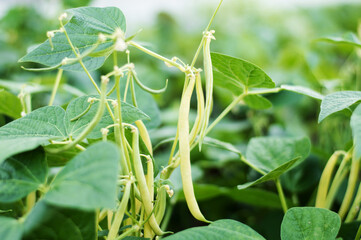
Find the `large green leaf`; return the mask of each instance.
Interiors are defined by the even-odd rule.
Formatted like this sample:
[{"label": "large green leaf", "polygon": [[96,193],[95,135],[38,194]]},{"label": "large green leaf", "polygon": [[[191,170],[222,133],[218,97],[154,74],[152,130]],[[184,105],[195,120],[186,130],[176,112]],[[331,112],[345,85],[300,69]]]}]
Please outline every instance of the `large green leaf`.
[{"label": "large green leaf", "polygon": [[215,80],[215,84],[220,83],[220,87],[227,87],[227,89],[238,95],[242,91],[238,90],[246,87],[269,88],[275,87],[275,84],[269,76],[261,69],[255,65],[242,59],[236,58],[218,53],[211,53],[212,62],[213,66],[213,70],[215,73],[215,77],[220,80]]},{"label": "large green leaf", "polygon": [[[117,28],[125,32],[125,18],[122,12],[118,8],[112,7],[101,8],[93,7],[82,7],[68,10],[73,16],[65,26],[65,28],[74,47],[82,53],[93,47],[98,40],[99,33],[109,34],[113,34]],[[54,66],[59,65],[64,58],[74,58],[75,56],[66,38],[64,33],[58,32],[52,39],[54,49],[52,49],[48,39],[19,60],[21,62],[35,62],[50,66]],[[94,70],[102,66],[108,55],[109,54],[105,53],[95,57],[88,56],[83,59],[83,62],[88,69],[89,70]],[[96,51],[99,52],[109,48],[113,45],[113,40],[107,40],[107,41],[99,45]],[[74,64],[62,67],[62,68],[70,70],[83,71],[79,63]]]},{"label": "large green leaf", "polygon": [[57,175],[51,184],[49,190],[44,197],[44,200],[52,204],[59,206],[70,207],[88,210],[98,208],[111,208],[115,207],[116,200],[117,180],[119,157],[119,153],[117,147],[113,144],[109,142],[99,142],[88,147],[86,151],[82,152],[69,162],[67,164]]},{"label": "large green leaf", "polygon": [[[98,107],[98,102],[94,103],[86,114],[72,121],[70,120],[81,115],[89,105],[87,101],[89,97],[96,97],[94,96],[82,96],[71,101],[66,111],[58,106],[49,106],[37,109],[24,117],[16,120],[0,128],[0,163],[8,157],[21,152],[34,149],[40,145],[45,145],[49,143],[49,140],[64,140],[70,137],[76,138],[89,123],[95,115]],[[131,123],[139,119],[150,119],[147,115],[138,109],[126,103],[122,103],[122,113],[124,116],[124,122]],[[113,123],[108,113],[105,113],[99,124],[95,128],[88,136],[88,138],[101,138],[101,134],[100,129]]]},{"label": "large green leaf", "polygon": [[265,174],[257,180],[244,184],[238,185],[238,189],[243,189],[267,181],[276,179],[297,163],[301,162],[308,156],[310,149],[310,142],[307,137],[300,138],[288,137],[255,137],[257,138],[252,138],[247,148],[246,158],[250,165],[262,170]]},{"label": "large green leaf", "polygon": [[356,155],[357,157],[361,157],[361,116],[361,105],[358,105],[357,107],[352,114],[350,123],[354,140],[354,143]]},{"label": "large green leaf", "polygon": [[308,138],[304,137],[301,138],[297,137],[255,137],[257,138],[252,138],[247,147],[246,159],[254,165],[267,172],[269,172],[277,168],[283,164],[287,162],[296,158],[304,159],[308,156],[310,149],[310,142]]},{"label": "large green leaf", "polygon": [[266,240],[263,237],[251,228],[244,224],[230,219],[223,219],[225,220],[220,220],[213,222],[208,226],[200,227],[196,227],[184,230],[175,234],[165,238],[165,240],[193,240],[197,239],[218,240],[225,240],[223,239],[232,240]]},{"label": "large green leaf", "polygon": [[[268,208],[281,209],[281,205],[280,204],[278,195],[272,192],[261,189],[255,188],[246,189],[242,190],[238,190],[237,188],[231,188],[221,187],[216,185],[206,184],[194,184],[194,189],[197,201],[203,201],[211,199],[220,196],[226,196],[232,199],[237,202],[253,206],[262,207]],[[180,192],[177,197],[177,201],[185,201],[184,193]]]},{"label": "large green leaf", "polygon": [[76,209],[63,208],[50,205],[43,201],[39,201],[31,211],[24,223],[24,240],[43,239],[72,240],[96,240],[96,216],[94,211],[83,211]]},{"label": "large green leaf", "polygon": [[23,233],[23,224],[16,220],[16,219],[4,217],[0,216],[0,235],[2,240],[20,240]]},{"label": "large green leaf", "polygon": [[348,32],[340,36],[331,36],[320,38],[318,40],[332,43],[337,44],[341,44],[348,45],[352,46],[361,47],[361,42],[357,35],[352,32]]},{"label": "large green leaf", "polygon": [[336,92],[328,95],[323,98],[321,105],[321,110],[319,115],[318,122],[320,122],[328,116],[334,113],[342,110],[349,107],[355,103],[361,100],[361,92],[359,91],[339,91],[341,92]]},{"label": "large green leaf", "polygon": [[20,101],[18,97],[2,89],[0,89],[0,114],[4,114],[15,119],[21,117],[22,106]]},{"label": "large green leaf", "polygon": [[44,152],[41,150],[33,150],[35,151],[28,152],[14,156],[10,158],[3,162],[0,166],[0,202],[12,202],[20,199],[24,197],[31,192],[37,190],[40,185],[46,183],[47,175],[48,170]]},{"label": "large green leaf", "polygon": [[296,239],[303,240],[330,240],[335,239],[340,228],[341,222],[340,217],[335,213],[329,210],[325,209],[309,207],[296,207],[288,210],[283,219],[281,227],[281,240],[292,240]]}]

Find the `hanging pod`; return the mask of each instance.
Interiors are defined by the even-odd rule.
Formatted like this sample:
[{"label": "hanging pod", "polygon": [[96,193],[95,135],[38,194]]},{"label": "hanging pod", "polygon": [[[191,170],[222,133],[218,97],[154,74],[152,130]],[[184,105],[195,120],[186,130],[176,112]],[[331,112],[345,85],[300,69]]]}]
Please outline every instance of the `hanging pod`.
[{"label": "hanging pod", "polygon": [[201,129],[199,141],[199,150],[201,150],[202,143],[204,138],[206,134],[206,129],[208,125],[210,116],[212,111],[213,99],[213,74],[211,57],[210,52],[210,44],[212,39],[215,39],[213,35],[214,31],[215,30],[207,31],[204,35],[205,39],[203,47],[203,52],[204,72],[205,76],[206,96],[205,111],[203,116]]},{"label": "hanging pod", "polygon": [[189,134],[189,118],[190,102],[195,83],[195,77],[193,73],[189,77],[189,82],[187,87],[183,94],[182,99],[180,104],[178,124],[179,128],[179,146],[180,160],[181,174],[184,194],[189,209],[191,213],[196,219],[201,221],[208,222],[203,215],[200,210],[197,202],[195,196],[193,186],[191,171],[190,155]]},{"label": "hanging pod", "polygon": [[140,158],[139,145],[139,133],[137,128],[132,125],[127,124],[123,124],[130,127],[131,128],[132,136],[133,158],[133,163],[134,171],[141,196],[146,215],[149,217],[149,224],[152,229],[157,235],[161,235],[166,234],[160,228],[153,213],[153,206],[150,193],[148,189],[148,187],[144,173],[142,163]]}]

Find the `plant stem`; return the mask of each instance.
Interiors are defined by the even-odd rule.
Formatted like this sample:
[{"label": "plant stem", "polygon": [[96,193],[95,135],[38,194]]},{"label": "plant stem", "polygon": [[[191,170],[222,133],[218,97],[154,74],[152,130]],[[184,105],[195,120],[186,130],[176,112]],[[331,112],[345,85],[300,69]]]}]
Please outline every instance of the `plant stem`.
[{"label": "plant stem", "polygon": [[51,106],[53,103],[59,86],[61,79],[63,71],[63,69],[59,69],[57,74],[54,86],[52,92],[51,97],[49,101],[49,104],[47,105]]},{"label": "plant stem", "polygon": [[[193,58],[191,65],[191,67],[195,67],[194,66],[199,55],[204,43],[205,36],[203,35],[200,43]],[[219,9],[223,1],[224,0],[221,0],[213,14],[205,30],[203,31],[205,32],[209,31],[209,29]]]},{"label": "plant stem", "polygon": [[284,213],[286,213],[288,209],[286,201],[282,187],[281,183],[280,182],[280,181],[278,177],[275,181],[276,186],[278,191],[279,196]]},{"label": "plant stem", "polygon": [[158,59],[167,63],[178,68],[180,71],[185,72],[185,68],[181,65],[177,63],[176,62],[162,56],[140,45],[130,40],[129,45],[133,46],[147,54]]}]

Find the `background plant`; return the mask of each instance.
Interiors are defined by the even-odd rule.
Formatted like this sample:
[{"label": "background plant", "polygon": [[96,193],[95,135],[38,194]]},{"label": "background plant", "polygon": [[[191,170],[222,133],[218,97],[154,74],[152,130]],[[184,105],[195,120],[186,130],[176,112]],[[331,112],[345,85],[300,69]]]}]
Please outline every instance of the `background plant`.
[{"label": "background plant", "polygon": [[[227,158],[230,159],[235,159],[237,160],[241,155],[241,160],[242,158],[244,163],[245,162],[252,166],[257,171],[262,173],[260,174],[265,175],[265,176],[253,182],[252,181],[248,184],[247,185],[243,184],[244,185],[239,186],[239,188],[244,188],[264,181],[265,180],[271,179],[275,179],[276,184],[274,185],[267,185],[269,184],[264,185],[263,189],[254,189],[252,188],[239,191],[234,189],[228,189],[227,187],[220,188],[214,185],[196,185],[195,188],[198,199],[209,200],[207,201],[211,203],[212,199],[217,196],[229,196],[237,201],[248,204],[261,206],[271,208],[280,208],[281,205],[279,201],[278,197],[270,192],[262,191],[265,189],[272,189],[272,188],[277,186],[276,191],[278,190],[282,196],[282,192],[280,186],[280,182],[278,179],[278,175],[274,175],[274,173],[280,173],[279,171],[280,169],[283,171],[287,170],[290,166],[290,165],[302,160],[303,159],[307,156],[308,149],[307,148],[307,142],[309,142],[301,137],[291,138],[287,138],[285,142],[284,140],[286,139],[279,139],[279,137],[273,138],[275,137],[271,138],[267,137],[268,138],[256,138],[250,141],[250,142],[247,148],[247,151],[240,151],[237,149],[244,149],[241,147],[242,148],[237,147],[235,148],[231,145],[218,141],[213,138],[206,138],[204,139],[204,143],[202,148],[203,152],[204,155],[197,154],[197,156],[192,158],[195,159],[209,158],[210,154],[212,154],[213,149],[213,153],[217,153],[216,157],[217,156],[222,156],[222,154],[225,154],[224,150],[216,150],[215,152],[214,147],[212,147],[207,149],[207,144],[212,146],[216,146],[220,147],[224,149],[230,150],[234,153],[229,154],[227,153],[229,157]],[[43,139],[47,139],[50,137],[55,139],[56,138],[57,139],[52,142],[55,143],[59,143],[59,140],[65,137],[66,138],[73,139],[71,140],[77,139],[82,131],[82,130],[86,129],[89,125],[88,125],[91,119],[98,114],[101,115],[99,112],[101,112],[99,106],[98,101],[99,103],[99,96],[93,95],[91,96],[83,97],[75,101],[66,108],[65,114],[61,108],[47,108],[46,111],[44,110],[45,115],[44,113],[42,116],[52,116],[50,111],[53,111],[61,115],[62,113],[65,117],[64,116],[65,121],[64,122],[60,121],[59,123],[57,119],[52,119],[50,120],[55,120],[56,124],[64,125],[66,127],[59,129],[61,130],[53,129],[49,131],[52,132],[47,136],[41,136],[45,138],[37,138],[29,140],[30,139],[23,140],[24,144],[20,146],[27,146],[32,145],[29,147],[31,147],[35,146],[30,144],[43,144],[48,141]],[[229,88],[234,95],[240,97],[232,103],[231,107],[227,108],[226,107],[227,111],[231,110],[232,106],[235,107],[238,102],[240,99],[244,99],[244,101],[249,107],[258,108],[262,108],[269,107],[270,103],[264,98],[257,94],[262,93],[264,93],[265,90],[260,91],[256,89],[252,90],[252,87],[256,86],[257,87],[265,87],[260,79],[268,79],[266,76],[262,70],[257,70],[259,74],[261,74],[261,78],[259,78],[260,75],[256,75],[257,77],[251,79],[255,81],[253,83],[252,81],[248,87],[249,82],[247,82],[237,81],[238,75],[243,73],[242,72],[233,76],[229,73],[228,69],[224,66],[221,64],[227,61],[232,62],[232,64],[236,66],[244,65],[247,66],[243,68],[241,67],[238,68],[241,70],[248,67],[249,69],[249,66],[254,67],[254,65],[247,65],[243,60],[232,58],[219,54],[213,54],[212,57],[215,72],[214,73],[215,79],[214,77],[215,82],[213,83],[216,85],[215,92],[216,96],[218,96],[219,96],[219,92],[218,95],[217,95],[217,91],[220,91],[219,86],[228,86]],[[101,134],[99,130],[100,129],[109,125],[113,123],[111,120],[111,116],[106,116],[101,119],[99,124],[96,130],[88,135],[88,143],[80,142],[76,143],[80,143],[77,147],[75,143],[74,145],[78,148],[74,149],[70,149],[65,152],[61,154],[56,154],[57,149],[45,148],[46,154],[48,161],[46,162],[50,163],[50,166],[60,166],[64,165],[64,162],[69,161],[72,157],[78,153],[78,152],[83,150],[83,147],[87,147],[87,144],[93,142],[92,138],[100,138]],[[310,195],[306,193],[304,193],[304,189],[308,189],[312,190],[312,186],[316,185],[315,184],[315,180],[309,179],[306,182],[302,181],[302,185],[291,185],[293,182],[293,184],[298,183],[296,178],[295,178],[291,176],[295,174],[289,174],[289,176],[285,175],[284,177],[288,179],[284,182],[290,184],[285,184],[287,190],[286,195],[287,196],[293,196],[292,201],[288,200],[283,201],[282,205],[285,210],[286,206],[287,205],[303,205],[302,202],[306,202]],[[15,113],[9,113],[7,114],[14,117],[19,117],[22,110],[24,113],[32,111],[29,107],[31,104],[29,104],[30,96],[29,92],[30,94],[29,86],[27,87],[22,86],[13,84],[11,87],[11,89],[15,90],[15,93],[21,93],[20,96],[21,102],[14,100],[14,108],[8,108],[12,110],[16,108]],[[254,171],[250,171],[248,170],[253,168],[244,168],[243,166],[245,165],[240,164],[239,159],[236,163],[228,160],[221,164],[212,162],[210,161],[205,162],[203,161],[198,161],[198,166],[199,166],[204,170],[211,172],[217,169],[217,171],[222,170],[222,171],[226,171],[228,169],[234,169],[234,166],[242,166],[241,172],[247,173],[248,174],[249,173],[250,178],[248,179],[252,179],[252,174],[253,176],[253,180],[254,180],[260,175],[256,176]],[[277,129],[273,128],[269,128],[269,126],[272,126],[272,123],[268,122],[265,123],[265,117],[263,117],[262,119],[262,114],[266,113],[266,115],[264,116],[269,116],[273,115],[271,113],[267,113],[267,109],[266,111],[258,110],[256,111],[252,110],[248,110],[249,114],[259,114],[255,116],[249,115],[248,115],[251,123],[250,126],[254,129],[254,133],[257,135],[263,135],[266,128],[267,129],[271,129],[266,131],[269,131],[270,135],[272,135],[272,129]],[[313,97],[314,98],[319,99],[323,98],[323,96],[314,92],[313,92],[308,89],[291,86],[293,87],[288,86],[283,86],[276,88],[268,90],[266,90],[266,93],[269,93],[283,91],[285,89],[294,91],[304,93]],[[153,124],[153,127],[157,125],[156,121],[153,121],[157,119],[157,114],[154,114],[154,110],[149,112],[146,112],[147,109],[149,110],[149,105],[145,107],[141,105],[150,102],[149,98],[146,100],[141,101],[141,99],[139,99],[139,96],[143,96],[145,94],[137,94],[136,90],[137,91],[141,91],[135,87],[136,96],[138,96],[137,103],[137,105],[147,113],[151,117],[152,121],[151,122],[148,126]],[[154,166],[158,165],[159,166],[166,166],[166,161],[168,161],[168,157],[163,159],[165,160],[162,163],[162,157],[161,157],[163,152],[166,151],[166,147],[167,145],[163,143],[162,145],[159,145],[158,150],[156,148],[155,154],[156,154],[154,158],[155,159]],[[44,177],[39,177],[38,183],[36,184],[31,184],[34,186],[27,191],[34,191],[35,189],[39,189],[40,191],[45,192],[49,191],[46,184],[45,185],[42,183],[51,181],[52,177],[50,175],[50,178]],[[178,191],[179,187],[180,186],[176,186],[177,182],[181,181],[180,180],[176,180],[177,172],[173,173],[174,178],[172,182],[176,185],[172,187],[174,191],[175,189],[176,194],[177,195],[172,198],[173,199],[171,204],[175,204],[176,200],[180,200],[184,199],[182,195],[183,194]],[[128,120],[130,124],[131,123],[138,119],[141,119],[146,120],[147,116],[144,114],[136,110],[130,106],[126,105],[128,108],[129,106],[130,111],[133,111],[133,114],[129,114],[132,116],[137,116],[134,118],[132,118]],[[11,145],[10,143],[5,141],[10,141],[10,139],[7,135],[6,139],[2,140],[6,142],[5,143],[1,145],[4,146],[4,158],[7,158],[6,153],[12,154],[15,153],[10,151],[18,151],[20,150],[15,148],[15,149],[5,147]],[[93,59],[97,59],[97,62],[98,61],[102,54],[106,54],[109,49],[108,50],[106,45],[98,46],[104,48],[100,53],[96,53],[96,52],[91,56],[81,56],[80,58],[84,58],[84,62],[86,62],[85,58],[88,57],[92,57]],[[285,135],[289,135],[287,136],[294,135],[299,136],[299,132],[295,131],[295,128],[297,131],[297,125],[293,120],[289,128],[285,127],[287,128],[289,132],[287,134],[283,133],[280,134]],[[34,91],[34,87],[36,92],[31,92],[32,96],[33,95],[40,91],[49,91],[49,87],[47,88],[42,85],[41,85],[30,86],[32,91]],[[84,204],[84,202],[80,196],[79,195],[78,203],[75,204],[79,204],[77,205],[71,205],[74,204],[74,203],[70,203],[70,205],[66,205],[64,209],[58,210],[58,212],[64,212],[69,206],[75,207],[73,206],[79,207],[80,204]],[[99,204],[105,204],[101,206],[99,205],[94,205],[86,207],[83,208],[88,209],[88,208],[92,209],[106,206],[108,207],[105,202],[98,199],[95,202]],[[320,211],[322,212],[315,214],[313,213],[318,211],[317,210],[311,209],[312,210],[306,209],[302,209],[299,211],[304,211],[307,216],[306,212],[310,211],[312,216],[318,215],[322,216],[324,214],[328,214],[328,213]],[[70,89],[70,92],[74,94],[82,95],[82,93],[80,93],[75,89],[61,83],[60,86],[59,90],[61,91],[62,87],[64,87]],[[272,103],[277,103],[277,99],[272,96],[276,96],[281,99],[280,96],[284,95],[284,92],[283,94],[276,93],[278,94],[268,95],[267,96],[268,99],[271,99]],[[50,126],[41,126],[37,129],[38,125],[34,125],[36,126],[31,130],[33,130],[32,134],[37,133],[39,133],[39,129],[41,130],[45,129],[50,130],[46,127],[52,127]],[[308,165],[303,163],[299,165],[296,168],[291,171],[301,173],[301,177],[302,175],[302,171],[300,171],[300,168],[304,170],[305,166],[310,166]],[[59,175],[62,176],[60,173],[59,174],[51,184],[55,184],[56,185],[51,185],[49,186],[63,187],[60,180],[57,180]],[[41,234],[42,230],[41,229],[36,231],[34,229],[34,227],[28,227],[26,221],[25,222],[25,227],[26,231],[30,231],[29,229],[37,234]],[[221,76],[223,81],[225,76],[227,77],[227,85],[221,84],[222,85],[217,85],[217,80],[220,84],[220,81],[218,81],[220,75]],[[242,183],[246,182],[245,178],[237,180],[233,180],[233,186]],[[54,204],[51,199],[58,199],[58,195],[52,198],[45,195],[44,200],[46,200],[49,204],[49,202]],[[112,68],[113,62],[109,61],[111,67],[102,74],[105,75],[109,72],[113,72],[115,76],[116,75]],[[208,183],[213,182],[211,181],[213,180],[208,178],[213,175],[206,174],[203,181]],[[273,148],[270,149],[264,146],[271,146],[275,144],[276,142],[278,147],[279,146],[281,147],[276,151],[275,152]],[[4,96],[5,94],[6,99],[17,99],[14,96],[4,91]],[[34,194],[29,194],[29,197],[27,197],[27,202],[30,204],[25,204],[31,206],[31,204]],[[232,226],[232,224],[238,224],[229,220],[226,224],[220,222],[221,226]],[[128,141],[131,145],[132,139],[129,135],[131,135],[128,131],[127,129],[125,132],[126,137],[128,137]],[[150,154],[148,149],[148,153],[147,151],[147,147],[143,145],[143,149],[140,150],[147,155]],[[125,184],[124,194],[127,193],[127,183],[126,185],[124,180],[118,184]],[[98,38],[94,37],[93,41],[91,42],[95,47],[97,44]],[[220,105],[218,109],[219,113],[227,106],[225,105]],[[128,103],[134,103],[131,98],[131,92],[126,96],[129,97]],[[214,119],[218,115],[217,112],[217,105],[214,109],[214,115],[213,113]],[[210,211],[206,210],[206,214],[205,215],[208,219],[207,214],[218,214],[213,212],[215,211]],[[241,136],[244,138],[246,142],[247,140],[248,142],[249,137],[251,137],[246,134]],[[221,184],[222,185],[226,185],[230,184],[225,182],[223,184],[215,179],[213,181],[217,182],[217,185]],[[339,224],[337,220],[335,220],[334,225],[333,225],[336,230],[339,225]],[[327,153],[323,155],[319,152],[315,151],[317,152],[316,157],[320,156],[324,156],[328,154]],[[118,61],[122,61],[126,64],[127,64],[127,60],[125,56],[123,60],[119,59],[118,60]],[[10,86],[8,82],[4,82],[3,84],[8,88],[10,88]],[[55,202],[55,204],[63,204],[67,201],[57,201],[59,202]],[[298,145],[305,147],[302,149],[298,149],[292,146],[300,146]],[[261,148],[264,148],[264,152],[263,150],[260,155],[257,150]],[[294,149],[292,150],[287,151],[287,154],[279,154],[282,153],[286,150],[284,149]],[[26,129],[26,127],[22,128],[20,128],[22,127],[17,125],[16,128],[20,130]],[[282,232],[282,238],[285,238],[287,235],[287,233]],[[94,99],[91,99],[90,102],[87,102],[89,97],[94,98],[98,98],[98,100]],[[218,139],[223,134],[219,134],[218,138],[217,135],[212,135],[213,137],[217,137]],[[290,214],[285,215],[289,217],[285,218],[285,219],[289,219],[291,218],[288,216],[292,216],[291,212]],[[161,133],[161,131],[155,131],[154,134],[157,138],[157,132]],[[302,66],[302,62],[301,64],[296,64],[296,69],[300,66]],[[322,86],[322,84],[320,85],[314,85],[318,87],[313,87],[319,90],[319,86]],[[226,132],[227,132],[226,128],[223,127],[221,131]],[[262,202],[261,199],[267,199],[267,203]],[[80,219],[84,219],[87,217],[89,220],[89,216],[84,216],[84,218],[80,216]],[[327,231],[334,235],[337,234],[330,230]],[[283,106],[278,109],[290,109],[288,108]],[[7,201],[10,201],[10,199],[7,195],[3,198],[8,199]],[[38,208],[34,208],[33,212],[36,209],[44,209],[44,207],[40,207]],[[193,176],[197,176],[197,172],[193,171]],[[211,221],[212,220],[219,218],[220,217],[211,217]],[[317,172],[316,171],[316,176],[312,179],[318,179]],[[316,219],[315,222],[319,222],[322,226],[322,222]],[[108,107],[112,108],[113,106],[110,102]],[[163,87],[164,81],[163,84],[158,85],[157,87]],[[234,139],[239,139],[240,137],[239,136],[232,134],[237,137]],[[238,176],[244,176],[244,174],[240,175],[238,171],[237,173]],[[212,190],[212,194],[208,194],[210,189]],[[252,196],[253,197],[257,199],[257,201],[252,200]],[[183,217],[179,219],[186,219],[186,216],[181,216]],[[90,229],[96,227],[94,226],[88,226]],[[341,140],[339,144],[344,145],[344,141],[343,143]],[[215,42],[221,42],[219,38],[220,37],[217,37],[218,41]],[[159,138],[166,139],[164,135]],[[339,147],[336,149],[343,149],[345,148],[343,146],[341,148]],[[34,169],[39,169],[42,167],[34,167]],[[218,204],[224,201],[219,201],[219,198],[217,202]],[[307,161],[309,165],[312,161],[308,160]],[[241,56],[243,55],[235,54],[231,55]],[[295,97],[295,95],[291,95],[291,99]],[[8,133],[8,129],[5,128],[5,132]],[[333,142],[329,147],[333,148]],[[11,206],[10,209],[15,209],[15,207]],[[234,85],[234,82],[236,82],[235,84],[237,88],[233,87]],[[233,143],[237,143],[235,142],[237,141],[232,139]],[[43,225],[47,225],[49,223],[42,223]],[[115,43],[109,43],[109,45],[107,46],[109,46]],[[268,85],[268,87],[273,87],[273,85]],[[122,89],[121,93],[124,93],[124,89]],[[57,97],[62,96],[62,95],[57,94]],[[112,140],[111,136],[110,138],[109,136],[108,140]],[[20,141],[18,140],[20,139],[13,140],[17,142]],[[25,196],[16,196],[19,198],[20,197],[21,198]],[[171,211],[169,210],[168,211],[168,215],[169,215]],[[62,61],[64,59],[62,58],[58,60]],[[196,102],[194,106],[199,105]],[[123,109],[127,107],[123,107],[121,103],[122,109]],[[274,115],[277,116],[277,110]],[[4,121],[10,121],[5,118]],[[14,169],[18,169],[18,167],[13,167]],[[224,181],[229,178],[224,179],[220,178]],[[228,200],[224,202],[228,203],[230,201]],[[30,216],[26,219],[32,219]],[[76,68],[76,65],[71,66],[75,68]],[[9,169],[9,167],[5,166],[6,169]],[[15,222],[12,223],[17,227]],[[132,52],[132,60],[133,58],[133,50]],[[34,96],[30,99],[34,100]],[[20,149],[22,151],[28,149]],[[20,157],[20,159],[24,159],[24,157]],[[13,160],[5,160],[10,162]],[[160,191],[168,190],[163,187],[164,190]],[[246,221],[248,222],[252,220],[252,219],[248,220]],[[131,65],[126,66],[131,68]],[[51,78],[54,79],[58,79],[55,77]],[[183,83],[183,80],[178,81]],[[271,202],[270,199],[275,199]],[[41,203],[36,205],[41,206]],[[134,228],[129,230],[134,231]],[[218,35],[218,30],[216,27],[217,33]],[[51,122],[51,124],[49,125],[51,125],[55,122]],[[347,139],[347,133],[346,135],[345,139]],[[209,152],[208,157],[207,156],[207,152]],[[342,193],[340,193],[341,197],[342,199]],[[76,213],[74,212],[74,216],[76,216]],[[178,213],[175,213],[175,217],[177,218],[176,214]],[[36,216],[43,216],[40,214]],[[16,87],[19,86],[17,91]],[[193,151],[193,153],[197,152],[198,151]],[[21,210],[20,212],[23,211],[27,211],[25,210]],[[3,225],[8,226],[8,222],[7,224]],[[143,34],[139,34],[140,37]],[[331,54],[328,51],[327,54]],[[352,64],[352,61],[350,61],[350,64]],[[95,83],[96,81],[96,77],[94,81]],[[118,96],[114,96],[115,99]],[[289,100],[289,97],[285,98]],[[172,114],[176,116],[178,114]],[[217,128],[213,129],[217,131]],[[61,150],[64,147],[60,147]],[[346,151],[349,147],[346,147]],[[241,152],[245,152],[242,155]],[[149,162],[148,160],[148,164],[152,164]],[[63,171],[67,168],[65,168],[61,171]],[[156,168],[155,168],[155,172],[157,172]],[[337,210],[337,206],[333,206],[336,208]],[[18,214],[22,216],[22,213]],[[108,227],[104,227],[105,230]],[[48,47],[51,46],[49,43]],[[303,85],[308,85],[306,84],[300,84]],[[73,110],[74,108],[78,111]],[[71,30],[70,32],[69,36],[71,34]],[[236,114],[235,116],[240,116]],[[328,149],[326,148],[322,147],[324,148],[322,149]],[[113,164],[113,169],[115,169]],[[197,231],[202,231],[198,229]],[[41,233],[36,233],[38,231]],[[164,93],[167,94],[167,91]],[[170,155],[168,154],[163,154],[166,155]],[[169,208],[168,209],[173,209],[171,208],[173,207]],[[110,32],[107,34],[111,34]],[[88,59],[89,61],[93,61]],[[302,75],[304,74],[306,73],[302,73]],[[49,95],[50,97],[53,95]],[[67,102],[66,100],[63,102]],[[32,105],[34,105],[34,101],[33,103]],[[9,110],[5,110],[7,111],[9,112]],[[342,119],[342,115],[338,115],[341,116]],[[177,125],[175,124],[173,123],[173,125]],[[315,130],[311,130],[311,132],[313,131]],[[105,132],[107,131],[103,131],[103,133]],[[213,134],[217,133],[213,132]],[[253,135],[251,132],[251,136]],[[157,142],[155,141],[153,140],[153,142]],[[162,189],[162,187],[158,188]],[[312,198],[311,196],[311,200],[312,202]],[[103,211],[103,215],[104,217],[104,213]],[[4,214],[8,214],[10,213],[6,213]],[[219,216],[223,216],[225,215],[221,215]],[[127,122],[126,120],[123,121]],[[248,126],[246,129],[249,128]],[[84,54],[85,55],[89,53]],[[272,80],[269,81],[272,82]],[[277,85],[280,86],[280,84]],[[355,99],[354,96],[353,99]],[[324,121],[327,122],[327,120]],[[116,135],[116,133],[113,134]],[[117,137],[114,138],[117,139]],[[12,161],[15,162],[15,160]],[[8,178],[8,176],[5,177]],[[267,196],[267,198],[264,197]],[[30,222],[30,220],[27,221]],[[55,223],[54,226],[56,226]],[[156,61],[151,61],[154,62]],[[78,66],[80,69],[79,65]],[[41,110],[36,110],[39,111]],[[220,131],[219,129],[218,132]],[[350,140],[350,135],[349,138]],[[325,168],[328,169],[330,168]],[[278,171],[273,171],[276,170]],[[73,181],[75,180],[70,180]],[[294,181],[289,181],[292,180]],[[78,225],[80,224],[75,224]],[[210,227],[212,226],[211,224]],[[283,228],[286,229],[288,228]],[[105,234],[107,233],[102,233]],[[176,236],[175,234],[174,237]],[[268,236],[267,239],[269,238]],[[301,204],[300,203],[301,200]]]}]

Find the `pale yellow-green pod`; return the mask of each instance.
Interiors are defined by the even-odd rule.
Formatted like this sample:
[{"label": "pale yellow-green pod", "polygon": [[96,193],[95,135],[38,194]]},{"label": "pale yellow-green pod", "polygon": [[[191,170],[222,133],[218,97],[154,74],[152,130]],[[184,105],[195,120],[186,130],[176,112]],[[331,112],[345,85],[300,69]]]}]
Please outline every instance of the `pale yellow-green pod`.
[{"label": "pale yellow-green pod", "polygon": [[[150,196],[152,203],[154,199],[154,172],[152,159],[148,156],[146,156],[147,162],[147,168],[146,181]],[[144,237],[152,239],[154,237],[154,233],[149,223],[147,222],[144,227]]]},{"label": "pale yellow-green pod", "polygon": [[210,52],[210,43],[213,38],[214,40],[213,34],[212,36],[213,31],[210,31],[206,33],[203,48],[203,55],[204,69],[206,88],[206,97],[205,112],[203,116],[201,133],[200,134],[199,147],[201,150],[201,146],[204,138],[206,134],[206,130],[212,110],[213,100],[213,74],[211,57]]},{"label": "pale yellow-green pod", "polygon": [[119,205],[118,209],[116,213],[108,234],[107,240],[112,240],[116,239],[118,232],[124,216],[124,214],[126,210],[130,196],[131,183],[130,181],[126,184],[123,196]]},{"label": "pale yellow-green pod", "polygon": [[136,178],[139,189],[141,196],[146,215],[149,216],[149,224],[154,232],[158,235],[162,235],[165,234],[160,228],[157,222],[153,213],[153,206],[150,194],[144,173],[139,151],[139,136],[138,129],[131,125],[127,125],[131,127],[133,136],[132,142],[133,152],[133,164]]},{"label": "pale yellow-green pod", "polygon": [[144,124],[142,120],[136,120],[135,123],[139,131],[140,136],[147,148],[150,154],[153,156],[153,152],[152,145],[148,132],[145,125]]},{"label": "pale yellow-green pod", "polygon": [[195,196],[193,186],[191,171],[190,153],[189,136],[189,118],[190,102],[195,83],[195,75],[191,75],[189,83],[182,97],[180,106],[178,123],[179,129],[179,146],[180,160],[181,174],[184,194],[189,209],[192,215],[197,219],[201,221],[208,222],[203,215],[200,210],[197,202]]},{"label": "pale yellow-green pod", "polygon": [[165,186],[161,186],[158,191],[155,205],[155,216],[158,223],[159,224],[160,224],[164,216],[166,207],[166,195],[167,195]]},{"label": "pale yellow-green pod", "polygon": [[197,106],[197,116],[194,124],[191,131],[190,136],[190,140],[189,144],[192,145],[200,131],[204,113],[204,97],[203,93],[201,80],[201,76],[199,72],[197,72],[196,75],[196,80],[195,84],[196,86]]}]

